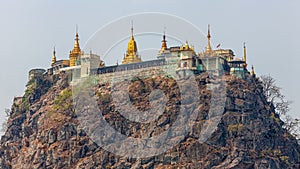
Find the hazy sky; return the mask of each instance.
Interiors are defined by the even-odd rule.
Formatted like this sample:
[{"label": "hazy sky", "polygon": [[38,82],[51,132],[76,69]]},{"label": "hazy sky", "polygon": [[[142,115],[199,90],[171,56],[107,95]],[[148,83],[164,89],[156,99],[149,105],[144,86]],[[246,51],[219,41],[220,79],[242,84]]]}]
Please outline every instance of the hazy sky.
[{"label": "hazy sky", "polygon": [[[179,16],[191,22],[206,33],[207,24],[211,24],[212,30],[212,43],[217,44],[221,43],[223,48],[232,48],[237,56],[241,56],[243,41],[247,43],[249,65],[254,65],[258,75],[269,74],[274,77],[288,99],[293,101],[291,113],[300,118],[300,98],[298,86],[300,82],[298,65],[300,61],[299,51],[300,27],[300,21],[299,0],[290,0],[286,1],[278,0],[229,0],[223,1],[211,0],[207,1],[191,0],[113,0],[102,1],[96,0],[43,0],[1,0],[0,5],[0,19],[1,23],[0,34],[0,46],[2,66],[0,67],[1,85],[0,111],[4,112],[4,108],[10,108],[13,97],[23,95],[28,76],[28,71],[32,68],[45,68],[49,67],[54,44],[57,50],[57,55],[59,59],[68,57],[68,51],[72,50],[75,29],[75,25],[79,24],[80,42],[81,46],[100,28],[109,22],[123,16],[141,12],[161,12]],[[5,118],[3,112],[1,118]]]}]

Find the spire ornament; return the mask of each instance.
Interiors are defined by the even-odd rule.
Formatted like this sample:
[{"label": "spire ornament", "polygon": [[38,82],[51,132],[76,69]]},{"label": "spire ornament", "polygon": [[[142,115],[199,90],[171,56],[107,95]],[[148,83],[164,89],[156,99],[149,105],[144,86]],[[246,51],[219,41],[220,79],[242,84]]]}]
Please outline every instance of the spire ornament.
[{"label": "spire ornament", "polygon": [[52,59],[51,62],[51,67],[55,64],[56,60],[56,53],[55,46],[54,46]]},{"label": "spire ornament", "polygon": [[165,30],[164,30],[162,43],[161,50],[162,53],[166,48],[167,50],[167,43],[166,39]]},{"label": "spire ornament", "polygon": [[133,21],[131,19],[131,38],[134,39],[134,31],[133,33],[134,30],[133,25]]},{"label": "spire ornament", "polygon": [[71,50],[69,55],[70,63],[70,67],[75,66],[76,64],[76,62],[79,58],[82,52],[81,51],[79,43],[78,27],[76,24],[76,32],[74,45],[72,51]]},{"label": "spire ornament", "polygon": [[243,59],[245,63],[244,62],[243,66],[246,70],[247,66],[247,61],[246,48],[246,44],[244,41],[243,46],[243,53],[244,51]]},{"label": "spire ornament", "polygon": [[128,43],[127,50],[127,51],[122,61],[122,64],[126,64],[131,63],[141,62],[141,58],[138,56],[137,45],[135,39],[134,41],[133,23],[131,20],[131,36]]},{"label": "spire ornament", "polygon": [[251,76],[255,77],[256,75],[254,70],[254,66],[252,64],[252,69],[250,73],[251,75]]},{"label": "spire ornament", "polygon": [[208,42],[205,53],[207,54],[211,54],[212,50],[211,45],[211,40],[210,29],[210,25],[208,25],[208,31],[207,38]]}]

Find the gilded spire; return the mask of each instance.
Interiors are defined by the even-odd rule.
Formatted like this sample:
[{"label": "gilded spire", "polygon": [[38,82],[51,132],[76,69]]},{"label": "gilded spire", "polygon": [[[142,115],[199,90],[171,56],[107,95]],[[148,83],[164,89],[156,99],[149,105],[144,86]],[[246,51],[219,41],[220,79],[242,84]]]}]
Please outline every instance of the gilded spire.
[{"label": "gilded spire", "polygon": [[255,76],[254,66],[252,64],[252,69],[250,73],[252,76]]},{"label": "gilded spire", "polygon": [[133,26],[133,21],[131,21],[131,36],[134,40],[133,33],[133,29],[134,31]]},{"label": "gilded spire", "polygon": [[123,59],[122,62],[122,64],[132,63],[141,62],[141,58],[138,56],[137,51],[137,47],[136,43],[134,39],[133,25],[133,21],[131,27],[131,35],[130,40],[129,40],[126,54]]},{"label": "gilded spire", "polygon": [[79,43],[79,36],[77,31],[76,34],[74,46],[72,52],[73,53],[80,54],[81,52],[80,46]]},{"label": "gilded spire", "polygon": [[189,48],[189,45],[187,39],[184,47],[187,49]]},{"label": "gilded spire", "polygon": [[70,62],[70,67],[75,66],[76,64],[77,59],[79,59],[80,54],[81,56],[81,51],[79,43],[79,38],[77,24],[76,26],[76,32],[74,46],[72,50],[71,52],[70,50],[70,56],[69,54]]},{"label": "gilded spire", "polygon": [[186,39],[186,43],[184,45],[180,46],[180,51],[193,51],[194,53],[194,48],[191,44],[190,46],[188,42]]},{"label": "gilded spire", "polygon": [[55,47],[54,47],[52,59],[51,64],[52,67],[56,61],[56,54]]},{"label": "gilded spire", "polygon": [[244,54],[243,58],[245,62],[243,65],[245,69],[246,67],[247,69],[247,62],[246,49],[246,44],[244,41],[244,48],[243,46],[244,50]]},{"label": "gilded spire", "polygon": [[167,42],[166,44],[167,41],[166,40],[165,31],[164,31],[162,43],[161,52],[163,52],[166,48],[167,50]]},{"label": "gilded spire", "polygon": [[210,25],[208,25],[208,32],[207,36],[208,42],[206,49],[206,53],[208,54],[212,52],[211,44],[210,40],[211,42],[210,38],[211,40],[210,29]]},{"label": "gilded spire", "polygon": [[210,23],[208,26],[208,33],[207,37],[210,41],[211,36],[210,33]]},{"label": "gilded spire", "polygon": [[134,34],[133,29],[134,31],[133,26],[133,22],[130,23],[132,23],[131,28],[131,37],[128,43],[127,53],[130,54],[135,54],[137,51],[137,47],[136,43],[134,39]]}]

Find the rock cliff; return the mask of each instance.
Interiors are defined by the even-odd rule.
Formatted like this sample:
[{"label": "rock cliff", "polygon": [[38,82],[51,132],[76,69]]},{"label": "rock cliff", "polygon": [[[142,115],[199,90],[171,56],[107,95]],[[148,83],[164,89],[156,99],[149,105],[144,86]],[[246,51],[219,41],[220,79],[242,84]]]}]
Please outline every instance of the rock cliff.
[{"label": "rock cliff", "polygon": [[[264,95],[259,80],[252,77],[242,79],[231,77],[226,77],[226,88],[224,109],[215,129],[204,142],[199,141],[201,130],[205,129],[204,125],[212,121],[209,111],[211,107],[212,92],[209,88],[210,84],[215,83],[219,80],[205,74],[195,77],[199,93],[189,93],[196,95],[200,102],[195,105],[194,99],[184,98],[190,101],[182,103],[183,97],[189,97],[180,94],[180,88],[174,79],[166,77],[157,77],[132,80],[129,85],[129,98],[135,108],[140,111],[150,110],[151,104],[148,98],[152,91],[156,89],[162,90],[166,98],[164,113],[152,122],[139,123],[131,121],[120,114],[112,99],[112,86],[108,84],[98,84],[92,87],[95,93],[91,96],[96,99],[105,120],[117,131],[128,137],[137,138],[156,136],[170,128],[176,121],[181,104],[196,106],[197,115],[191,128],[178,143],[166,151],[151,157],[137,158],[118,155],[110,152],[99,145],[82,125],[74,108],[74,104],[77,98],[72,96],[75,92],[69,84],[70,78],[69,74],[61,73],[58,77],[38,78],[28,83],[26,92],[21,102],[13,104],[8,122],[8,128],[1,140],[0,153],[0,168],[5,169],[15,168],[19,169],[42,168],[72,168],[76,169],[87,168],[171,168],[211,168],[215,169],[234,168],[256,168],[260,169],[267,168],[277,169],[288,168],[299,168],[300,162],[299,155],[300,149],[295,138],[282,128],[283,123],[275,111],[273,105],[269,106]],[[98,125],[96,121],[87,125],[89,130],[95,129]],[[102,140],[113,139],[113,134],[99,139]],[[92,113],[88,115],[96,119],[98,115]],[[122,108],[129,109],[125,103]],[[155,96],[150,97],[155,100]]]}]

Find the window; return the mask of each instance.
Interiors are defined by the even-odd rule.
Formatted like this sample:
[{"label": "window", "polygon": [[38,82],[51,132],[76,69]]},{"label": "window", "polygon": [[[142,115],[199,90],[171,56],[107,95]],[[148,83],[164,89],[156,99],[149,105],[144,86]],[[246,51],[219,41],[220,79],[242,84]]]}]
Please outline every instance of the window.
[{"label": "window", "polygon": [[192,67],[196,67],[196,59],[194,57],[192,60]]}]

